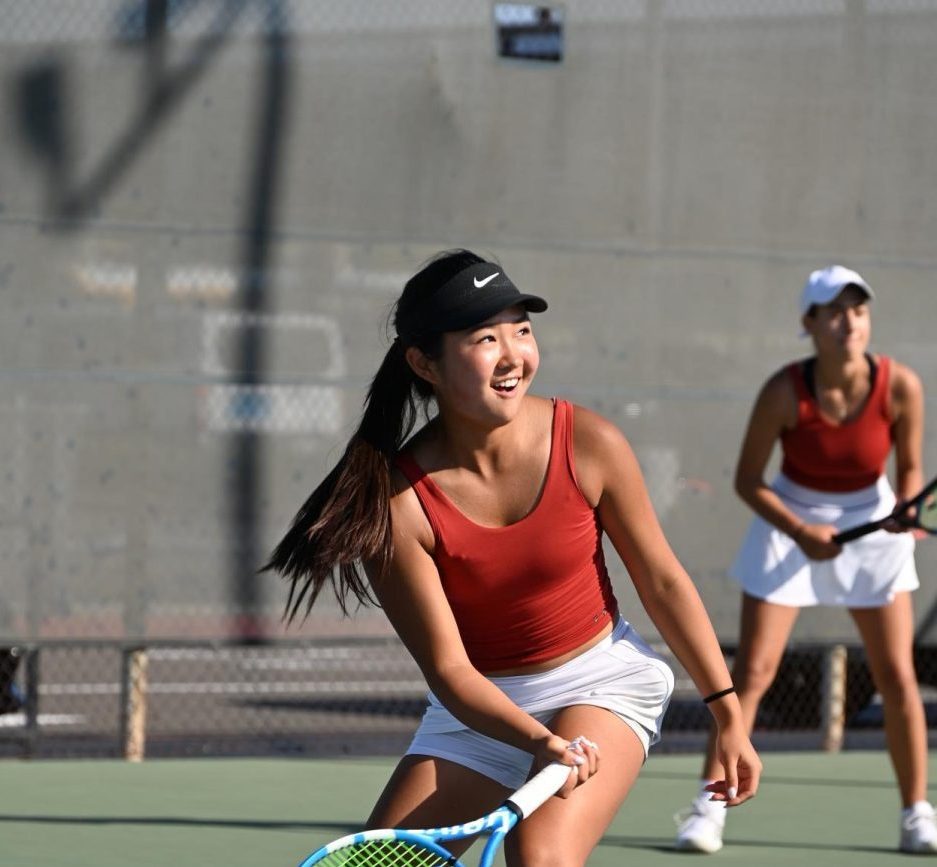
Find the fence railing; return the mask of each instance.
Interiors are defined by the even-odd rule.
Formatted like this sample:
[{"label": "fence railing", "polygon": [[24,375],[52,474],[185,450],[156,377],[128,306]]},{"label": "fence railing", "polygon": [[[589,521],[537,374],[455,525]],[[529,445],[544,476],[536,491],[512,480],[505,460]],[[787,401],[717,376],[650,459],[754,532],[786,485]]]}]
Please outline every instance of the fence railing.
[{"label": "fence railing", "polygon": [[[49,757],[122,757],[135,762],[149,756],[306,754],[388,754],[402,751],[423,712],[426,688],[422,674],[396,637],[354,638],[340,637],[276,642],[165,640],[142,643],[107,640],[55,640],[20,644],[0,650],[0,756]],[[785,746],[836,751],[856,733],[881,731],[881,708],[860,648],[841,644],[791,646],[786,652],[774,685],[764,698],[756,725],[756,737]],[[678,673],[676,691],[665,721],[664,750],[699,749],[710,718],[688,678]],[[917,647],[916,662],[925,697],[932,697],[937,680],[937,646]],[[729,659],[735,648],[725,647]]]}]

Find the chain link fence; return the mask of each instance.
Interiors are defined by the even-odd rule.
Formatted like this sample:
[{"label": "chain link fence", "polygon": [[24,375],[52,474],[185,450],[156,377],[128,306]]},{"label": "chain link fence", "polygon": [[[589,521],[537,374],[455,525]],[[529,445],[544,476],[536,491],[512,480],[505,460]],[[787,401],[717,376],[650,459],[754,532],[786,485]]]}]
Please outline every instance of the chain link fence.
[{"label": "chain link fence", "polygon": [[[191,641],[157,642],[143,647],[114,642],[52,641],[20,646],[0,653],[0,674],[6,684],[0,698],[0,757],[122,757],[130,760],[171,756],[301,755],[314,756],[396,754],[403,752],[425,708],[426,684],[409,654],[396,638],[347,639],[284,641],[266,647],[252,643]],[[775,682],[761,703],[755,729],[755,743],[763,748],[839,750],[845,746],[881,746],[883,713],[860,647],[840,645],[792,646],[785,655]],[[711,718],[689,680],[680,678],[664,723],[664,735],[658,751],[701,750]],[[919,648],[915,656],[930,725],[937,723],[937,648]]]}]

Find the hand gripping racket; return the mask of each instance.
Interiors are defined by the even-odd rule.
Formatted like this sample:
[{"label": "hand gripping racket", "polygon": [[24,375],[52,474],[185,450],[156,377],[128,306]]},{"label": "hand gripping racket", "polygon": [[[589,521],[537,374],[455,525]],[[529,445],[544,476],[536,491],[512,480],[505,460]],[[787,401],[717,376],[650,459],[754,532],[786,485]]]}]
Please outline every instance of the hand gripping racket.
[{"label": "hand gripping racket", "polygon": [[462,867],[461,862],[440,844],[450,840],[458,840],[486,833],[491,834],[480,857],[479,867],[490,867],[498,848],[506,835],[517,822],[531,814],[563,786],[573,768],[559,763],[551,763],[510,796],[500,807],[483,817],[467,823],[448,827],[415,830],[387,829],[371,830],[345,836],[326,845],[303,860],[299,867],[318,865],[325,867],[439,867]]},{"label": "hand gripping racket", "polygon": [[898,506],[894,512],[883,518],[848,529],[835,535],[832,540],[840,545],[882,528],[887,523],[893,520],[906,527],[922,529],[930,534],[937,534],[937,476],[913,498]]}]

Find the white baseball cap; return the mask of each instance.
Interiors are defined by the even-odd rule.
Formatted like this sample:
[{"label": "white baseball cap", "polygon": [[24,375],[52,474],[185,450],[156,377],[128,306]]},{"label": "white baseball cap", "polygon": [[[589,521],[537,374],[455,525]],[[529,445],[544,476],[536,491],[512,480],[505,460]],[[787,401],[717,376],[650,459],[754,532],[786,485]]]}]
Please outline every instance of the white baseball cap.
[{"label": "white baseball cap", "polygon": [[857,272],[840,265],[833,265],[825,268],[813,271],[803,289],[800,300],[800,311],[802,315],[807,313],[813,305],[823,305],[832,302],[846,286],[854,285],[864,291],[868,300],[874,299],[874,293],[865,281]]}]

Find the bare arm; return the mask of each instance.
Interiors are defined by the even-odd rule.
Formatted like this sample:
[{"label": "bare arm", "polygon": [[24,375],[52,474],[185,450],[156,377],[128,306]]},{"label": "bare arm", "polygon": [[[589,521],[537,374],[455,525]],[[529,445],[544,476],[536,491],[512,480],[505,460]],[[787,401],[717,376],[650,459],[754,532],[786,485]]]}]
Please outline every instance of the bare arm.
[{"label": "bare arm", "polygon": [[[576,460],[582,493],[596,506],[602,526],[625,564],[645,610],[703,696],[719,692],[732,684],[714,629],[693,582],[675,556],[665,538],[650,501],[637,460],[623,435],[612,425],[597,415],[577,407],[575,419]],[[726,788],[739,788],[738,798],[728,797],[729,804],[738,804],[755,794],[761,765],[749,741],[737,697],[733,693],[708,705],[720,730],[720,756],[726,769]]]},{"label": "bare arm", "polygon": [[797,406],[796,395],[785,371],[780,371],[772,376],[761,389],[753,408],[738,459],[735,476],[735,489],[739,496],[756,514],[794,539],[810,558],[820,560],[835,557],[842,549],[831,539],[837,531],[832,525],[807,525],[788,508],[765,480],[764,471],[776,443],[784,429],[793,427],[797,419]]},{"label": "bare arm", "polygon": [[893,362],[891,388],[891,398],[896,465],[896,492],[899,500],[906,500],[916,495],[923,486],[922,447],[924,428],[924,395],[921,381],[914,371],[903,365]]}]

